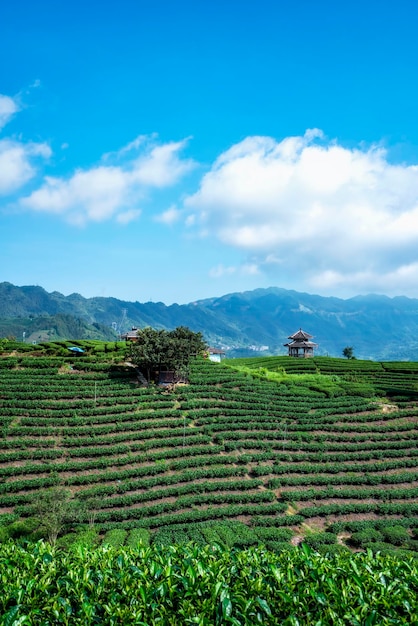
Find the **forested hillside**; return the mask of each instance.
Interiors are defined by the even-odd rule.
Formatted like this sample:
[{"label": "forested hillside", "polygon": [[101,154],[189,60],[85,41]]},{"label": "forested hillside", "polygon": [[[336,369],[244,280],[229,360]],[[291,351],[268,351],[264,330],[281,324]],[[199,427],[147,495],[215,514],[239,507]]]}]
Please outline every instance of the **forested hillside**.
[{"label": "forested hillside", "polygon": [[62,339],[72,339],[113,340],[117,339],[117,335],[112,328],[96,322],[90,324],[84,320],[70,315],[60,313],[55,315],[41,315],[34,317],[4,318],[0,318],[0,338],[14,337],[21,341],[23,338],[26,343],[37,343],[47,341],[52,341]]},{"label": "forested hillside", "polygon": [[[13,320],[19,325],[19,333],[12,333],[20,339],[24,330],[29,335],[37,317],[62,315],[75,317],[102,334],[72,334],[70,329],[62,329],[61,339],[88,338],[110,339],[109,335],[103,334],[103,325],[110,334],[113,325],[119,333],[129,330],[132,326],[171,329],[185,325],[195,332],[201,332],[210,345],[227,347],[228,356],[245,356],[257,354],[261,349],[265,354],[284,355],[287,337],[301,327],[313,335],[318,346],[317,355],[340,357],[345,346],[353,346],[357,358],[380,360],[415,360],[418,348],[418,300],[404,297],[391,298],[373,295],[343,299],[318,296],[276,288],[264,289],[232,294],[180,305],[174,304],[167,306],[161,302],[128,302],[105,297],[85,298],[78,294],[64,295],[57,292],[49,293],[37,286],[17,287],[8,283],[0,283],[0,336],[10,334],[1,318],[8,318],[7,325]],[[41,327],[51,332],[53,319],[50,323]],[[23,318],[32,320],[22,327]],[[52,339],[56,336],[51,334],[43,339]]]}]

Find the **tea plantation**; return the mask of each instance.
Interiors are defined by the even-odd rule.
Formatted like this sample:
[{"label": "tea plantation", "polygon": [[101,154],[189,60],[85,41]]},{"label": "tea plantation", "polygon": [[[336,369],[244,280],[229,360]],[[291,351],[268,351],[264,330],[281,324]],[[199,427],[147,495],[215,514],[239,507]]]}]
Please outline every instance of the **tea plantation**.
[{"label": "tea plantation", "polygon": [[418,363],[383,363],[325,358],[299,359],[280,357],[228,361],[221,365],[199,359],[193,363],[189,384],[170,389],[139,385],[135,369],[124,362],[123,345],[86,342],[81,356],[69,353],[64,343],[40,345],[26,353],[4,346],[0,359],[0,421],[1,425],[0,484],[0,514],[3,536],[26,533],[22,519],[31,521],[40,493],[57,486],[67,488],[80,510],[70,529],[73,533],[92,522],[102,536],[110,530],[123,543],[131,530],[142,529],[155,543],[193,541],[243,546],[262,543],[275,550],[286,542],[309,541],[314,547],[344,542],[359,548],[416,550],[418,475]]},{"label": "tea plantation", "polygon": [[417,562],[408,556],[404,559],[373,553],[322,555],[304,546],[290,551],[270,552],[259,547],[227,550],[218,545],[201,547],[194,544],[171,546],[140,546],[135,549],[104,546],[91,550],[63,551],[41,542],[28,547],[9,543],[0,547],[0,573],[2,584],[0,599],[0,625],[92,624],[152,626],[157,625],[172,626],[195,624],[202,626],[233,625],[305,626],[310,625],[339,626],[351,625],[380,626],[417,624],[418,607]]},{"label": "tea plantation", "polygon": [[[0,624],[75,623],[318,624],[373,624],[416,623],[418,528],[418,363],[383,363],[325,358],[293,359],[286,357],[233,360],[218,365],[198,358],[192,365],[189,383],[169,388],[141,385],[134,367],[127,363],[124,344],[92,342],[29,345],[0,342],[0,571],[4,574]],[[52,536],[46,520],[39,516],[39,504],[47,495],[57,497],[64,492],[74,513],[56,527],[57,545],[53,547],[38,541]],[[312,600],[308,613],[296,607],[309,593]],[[83,347],[79,356],[68,351],[68,345]],[[50,597],[41,590],[49,575]],[[142,591],[131,591],[145,575]],[[27,587],[32,577],[31,600],[27,599]],[[240,575],[248,569],[248,582]]]}]

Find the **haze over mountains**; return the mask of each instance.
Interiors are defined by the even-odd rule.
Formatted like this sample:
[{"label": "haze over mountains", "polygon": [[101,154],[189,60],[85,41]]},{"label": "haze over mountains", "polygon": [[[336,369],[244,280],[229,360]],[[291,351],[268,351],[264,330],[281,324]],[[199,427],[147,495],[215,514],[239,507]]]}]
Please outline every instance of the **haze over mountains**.
[{"label": "haze over mountains", "polygon": [[358,296],[345,300],[333,297],[325,297],[273,287],[202,300],[183,305],[175,304],[168,306],[161,302],[128,302],[109,297],[85,298],[78,294],[65,296],[58,292],[49,293],[39,286],[17,286],[4,281],[0,286],[0,336],[14,335],[19,339],[24,336],[26,342],[62,338],[94,338],[110,340],[118,338],[115,330],[123,332],[134,326],[140,327],[173,328],[182,324],[202,333],[210,345],[226,348],[229,356],[256,354],[287,354],[284,345],[289,335],[301,328],[312,334],[319,345],[316,354],[341,357],[344,346],[353,346],[356,358],[383,360],[415,360],[418,348],[418,300],[405,297],[392,298],[376,295]]}]

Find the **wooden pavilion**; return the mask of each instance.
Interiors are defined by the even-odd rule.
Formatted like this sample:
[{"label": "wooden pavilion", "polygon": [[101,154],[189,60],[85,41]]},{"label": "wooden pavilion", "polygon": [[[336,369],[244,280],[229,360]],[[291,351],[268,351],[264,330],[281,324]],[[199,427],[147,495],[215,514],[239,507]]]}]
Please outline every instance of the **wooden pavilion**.
[{"label": "wooden pavilion", "polygon": [[310,340],[314,337],[301,329],[300,330],[288,337],[291,341],[283,345],[288,348],[288,355],[292,357],[306,358],[314,356],[314,349],[319,345],[311,341]]}]

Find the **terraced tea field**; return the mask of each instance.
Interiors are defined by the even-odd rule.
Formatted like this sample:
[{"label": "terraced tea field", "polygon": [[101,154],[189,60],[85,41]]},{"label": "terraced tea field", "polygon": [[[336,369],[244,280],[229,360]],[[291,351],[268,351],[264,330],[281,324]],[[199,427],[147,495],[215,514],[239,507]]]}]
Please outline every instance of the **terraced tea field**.
[{"label": "terraced tea field", "polygon": [[[378,546],[400,545],[414,551],[418,514],[418,405],[418,363],[380,363],[326,359],[301,360],[284,358],[234,360],[222,365],[199,360],[194,363],[189,384],[170,389],[139,386],[134,368],[75,357],[4,356],[0,357],[0,422],[1,432],[0,475],[0,521],[29,517],[40,491],[57,485],[68,486],[76,500],[85,505],[84,522],[93,519],[99,531],[146,529],[159,541],[221,541],[243,545],[262,542],[273,548],[308,536],[327,544],[365,531]],[[398,528],[397,544],[394,538],[393,526]]]}]

